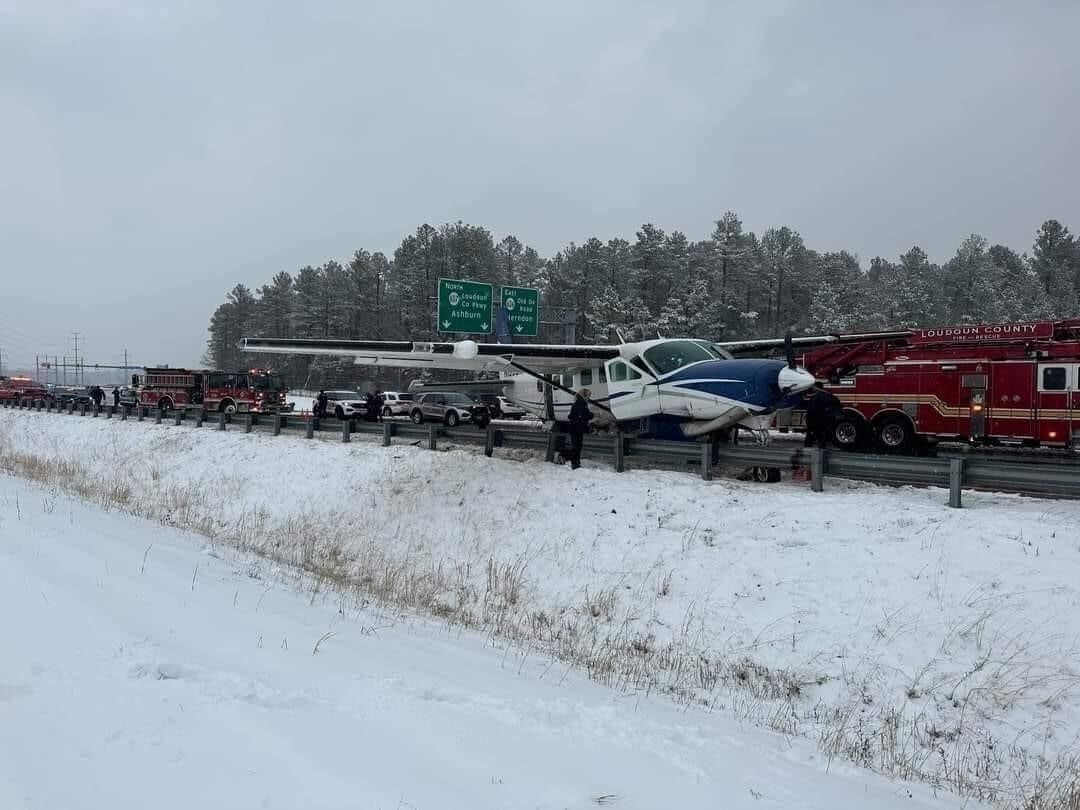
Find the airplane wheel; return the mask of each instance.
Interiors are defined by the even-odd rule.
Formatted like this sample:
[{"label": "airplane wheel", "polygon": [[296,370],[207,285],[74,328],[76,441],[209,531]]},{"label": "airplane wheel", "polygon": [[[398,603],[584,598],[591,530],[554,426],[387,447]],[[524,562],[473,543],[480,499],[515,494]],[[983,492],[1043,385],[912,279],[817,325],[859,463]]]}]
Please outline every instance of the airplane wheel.
[{"label": "airplane wheel", "polygon": [[760,483],[778,483],[781,479],[781,474],[778,468],[759,467],[753,467],[753,480]]}]

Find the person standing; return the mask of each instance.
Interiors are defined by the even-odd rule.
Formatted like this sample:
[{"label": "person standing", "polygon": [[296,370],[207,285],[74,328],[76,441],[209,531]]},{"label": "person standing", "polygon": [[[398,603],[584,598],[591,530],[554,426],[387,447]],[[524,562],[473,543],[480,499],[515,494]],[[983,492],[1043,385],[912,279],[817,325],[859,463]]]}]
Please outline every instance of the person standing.
[{"label": "person standing", "polygon": [[113,402],[114,408],[119,408],[120,400],[120,392],[118,387],[114,387],[112,394],[113,398]]},{"label": "person standing", "polygon": [[817,382],[814,387],[808,390],[805,395],[806,403],[806,432],[804,443],[806,447],[816,446],[823,449],[827,447],[832,438],[836,423],[843,412],[843,406],[839,399],[829,391],[824,390],[822,383]]},{"label": "person standing", "polygon": [[569,430],[571,439],[570,460],[572,469],[578,469],[580,465],[580,458],[584,435],[588,430],[593,416],[588,404],[591,393],[588,388],[583,388],[578,391],[569,413]]},{"label": "person standing", "polygon": [[315,413],[313,414],[316,419],[322,419],[325,415],[328,402],[328,397],[325,390],[320,390],[314,404],[314,409]]}]

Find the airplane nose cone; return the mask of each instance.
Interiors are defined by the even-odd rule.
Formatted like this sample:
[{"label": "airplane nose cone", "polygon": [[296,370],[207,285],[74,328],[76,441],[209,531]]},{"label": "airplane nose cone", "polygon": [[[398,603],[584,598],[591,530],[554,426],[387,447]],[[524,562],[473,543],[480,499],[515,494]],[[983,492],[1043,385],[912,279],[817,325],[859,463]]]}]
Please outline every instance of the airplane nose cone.
[{"label": "airplane nose cone", "polygon": [[813,386],[815,382],[815,377],[804,369],[800,368],[793,369],[786,367],[780,370],[778,376],[778,384],[782,392],[791,393],[796,393],[807,390]]}]

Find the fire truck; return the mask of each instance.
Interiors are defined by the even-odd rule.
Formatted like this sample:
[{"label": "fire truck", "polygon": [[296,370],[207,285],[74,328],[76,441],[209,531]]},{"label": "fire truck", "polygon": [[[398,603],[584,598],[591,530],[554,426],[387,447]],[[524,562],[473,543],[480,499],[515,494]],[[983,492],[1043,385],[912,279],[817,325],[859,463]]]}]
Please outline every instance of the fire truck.
[{"label": "fire truck", "polygon": [[[956,326],[881,333],[870,340],[830,344],[806,351],[800,363],[844,404],[844,413],[835,426],[833,441],[840,448],[905,452],[942,441],[1029,446],[1080,447],[1080,319],[1057,321]],[[777,428],[803,430],[805,413],[797,410],[778,415]]]},{"label": "fire truck", "polygon": [[132,385],[136,388],[138,404],[162,410],[195,408],[207,411],[267,413],[286,410],[286,387],[281,376],[267,369],[251,369],[240,372],[226,372],[163,367],[145,369],[145,374],[132,376]]},{"label": "fire truck", "polygon": [[12,377],[0,377],[0,401],[43,400],[50,398],[47,389],[42,385],[29,377],[16,376]]}]

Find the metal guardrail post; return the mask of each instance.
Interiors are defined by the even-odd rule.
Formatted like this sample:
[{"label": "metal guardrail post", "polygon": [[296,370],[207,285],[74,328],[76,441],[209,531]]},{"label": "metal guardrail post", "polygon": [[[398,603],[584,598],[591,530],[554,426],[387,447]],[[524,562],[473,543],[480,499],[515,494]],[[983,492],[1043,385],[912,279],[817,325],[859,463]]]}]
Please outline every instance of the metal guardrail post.
[{"label": "metal guardrail post", "polygon": [[306,421],[306,435],[305,433],[307,439],[313,439],[316,423],[316,418],[312,418]]},{"label": "metal guardrail post", "polygon": [[349,443],[351,440],[351,421],[345,418],[342,422],[341,439],[342,443]]},{"label": "metal guardrail post", "polygon": [[245,434],[251,434],[253,427],[253,417],[251,413],[247,413],[245,417],[244,426],[244,430]]},{"label": "metal guardrail post", "polygon": [[106,411],[106,419],[111,419],[113,415],[114,410],[114,406],[106,406],[105,413]]},{"label": "metal guardrail post", "polygon": [[182,409],[178,409],[174,415],[174,424],[179,427],[182,424],[184,412]]},{"label": "metal guardrail post", "polygon": [[129,410],[129,406],[125,404],[121,406],[120,419],[122,421],[126,421],[128,418]]},{"label": "metal guardrail post", "polygon": [[226,421],[227,414],[222,410],[218,415],[218,431],[225,431],[227,422]]},{"label": "metal guardrail post", "polygon": [[486,428],[484,454],[488,457],[492,457],[495,444],[495,429],[494,425],[489,423]]},{"label": "metal guardrail post", "polygon": [[391,445],[391,439],[394,434],[394,424],[388,421],[383,423],[383,440],[382,444],[387,447]]},{"label": "metal guardrail post", "polygon": [[162,424],[163,416],[163,411],[160,407],[155,410],[155,424]]},{"label": "metal guardrail post", "polygon": [[137,421],[144,421],[146,410],[144,406],[140,405],[137,409]]},{"label": "metal guardrail post", "polygon": [[553,429],[548,435],[545,453],[545,462],[553,463],[556,456],[558,435]]},{"label": "metal guardrail post", "polygon": [[712,465],[713,447],[715,442],[711,441],[701,445],[701,456],[700,469],[701,478],[707,481],[712,479]]},{"label": "metal guardrail post", "polygon": [[436,425],[432,424],[428,428],[428,450],[437,450],[437,441],[438,429]]},{"label": "metal guardrail post", "polygon": [[824,465],[824,450],[818,446],[811,449],[810,467],[811,489],[814,492],[823,492]]},{"label": "metal guardrail post", "polygon": [[74,414],[75,406],[74,400],[70,400],[68,404],[68,412],[69,416]]},{"label": "metal guardrail post", "polygon": [[203,408],[199,407],[195,415],[195,428],[201,428],[204,422],[205,416],[205,412]]},{"label": "metal guardrail post", "polygon": [[281,433],[282,427],[282,418],[281,414],[274,414],[273,429],[273,435],[278,437]]},{"label": "metal guardrail post", "polygon": [[92,408],[92,418],[96,418],[98,415],[99,411],[99,407],[96,402],[95,402]]},{"label": "metal guardrail post", "polygon": [[80,404],[80,415],[85,417],[86,413],[86,403],[84,402]]},{"label": "metal guardrail post", "polygon": [[963,470],[964,460],[961,458],[950,458],[949,481],[949,506],[953,508],[962,508],[962,494]]},{"label": "metal guardrail post", "polygon": [[616,429],[614,436],[614,457],[615,470],[618,472],[625,472],[625,438],[621,431]]}]

